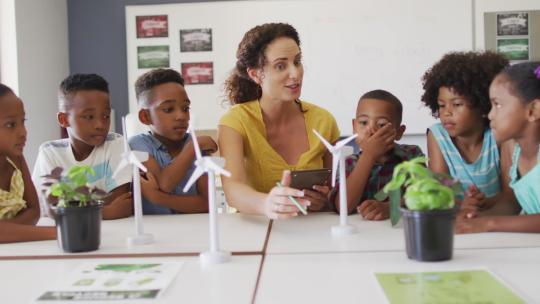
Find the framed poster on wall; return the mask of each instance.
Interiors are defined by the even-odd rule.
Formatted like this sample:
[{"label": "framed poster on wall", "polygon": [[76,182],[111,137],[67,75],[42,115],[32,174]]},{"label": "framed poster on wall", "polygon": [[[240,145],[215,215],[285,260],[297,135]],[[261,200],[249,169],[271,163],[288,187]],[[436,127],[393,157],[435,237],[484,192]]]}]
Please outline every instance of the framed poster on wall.
[{"label": "framed poster on wall", "polygon": [[137,38],[143,38],[164,37],[168,37],[168,19],[167,15],[153,15],[151,16],[136,16],[136,28]]},{"label": "framed poster on wall", "polygon": [[202,84],[214,84],[214,79],[213,62],[195,62],[191,63],[181,63],[181,73],[185,81],[185,85]]},{"label": "framed poster on wall", "polygon": [[528,13],[524,12],[520,12],[518,13],[501,13],[497,14],[497,36],[523,35],[529,35],[529,22]]},{"label": "framed poster on wall", "polygon": [[202,29],[184,29],[180,30],[180,52],[191,52],[212,51],[212,29],[206,28]]},{"label": "framed poster on wall", "polygon": [[159,46],[141,46],[137,47],[138,69],[151,68],[161,68],[170,66],[169,61],[169,45],[161,45]]},{"label": "framed poster on wall", "polygon": [[509,38],[507,39],[497,39],[497,52],[504,55],[508,60],[529,60],[529,38]]}]

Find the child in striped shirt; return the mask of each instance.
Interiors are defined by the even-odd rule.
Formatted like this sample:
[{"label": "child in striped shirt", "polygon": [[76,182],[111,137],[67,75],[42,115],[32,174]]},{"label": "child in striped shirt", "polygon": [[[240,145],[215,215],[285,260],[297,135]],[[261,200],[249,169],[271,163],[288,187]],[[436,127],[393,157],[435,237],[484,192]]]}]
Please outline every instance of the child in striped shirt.
[{"label": "child in striped shirt", "polygon": [[423,85],[424,93],[421,99],[424,104],[431,109],[432,115],[441,120],[427,130],[429,166],[432,171],[449,174],[462,183],[465,195],[457,198],[464,201],[462,206],[473,205],[477,207],[487,207],[504,198],[512,199],[511,190],[503,185],[501,178],[501,167],[509,166],[508,158],[500,154],[500,148],[496,143],[489,125],[487,115],[491,108],[489,96],[489,85],[494,78],[509,62],[501,55],[490,52],[457,52],[447,54],[423,75]]}]

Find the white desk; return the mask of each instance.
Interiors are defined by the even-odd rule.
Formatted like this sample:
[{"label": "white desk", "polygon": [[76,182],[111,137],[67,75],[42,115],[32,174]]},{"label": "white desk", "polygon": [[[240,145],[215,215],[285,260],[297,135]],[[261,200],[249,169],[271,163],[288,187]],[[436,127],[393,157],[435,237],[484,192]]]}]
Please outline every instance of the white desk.
[{"label": "white desk", "polygon": [[[373,272],[433,271],[488,268],[499,276],[530,302],[540,302],[540,234],[512,234],[490,233],[455,236],[454,260],[438,263],[424,263],[408,260],[405,253],[403,230],[391,228],[388,221],[380,222],[363,221],[358,215],[348,217],[350,222],[358,227],[360,233],[341,239],[332,239],[329,228],[339,222],[339,217],[331,213],[302,216],[286,221],[273,221],[256,296],[256,303],[384,303],[384,297],[373,276]],[[99,251],[76,255],[65,254],[59,250],[56,241],[50,241],[0,245],[0,303],[25,303],[37,297],[66,271],[86,261],[98,262],[117,261],[127,262],[168,261],[177,260],[188,261],[160,303],[250,303],[255,288],[269,221],[263,217],[234,214],[219,215],[222,248],[238,253],[231,262],[219,265],[209,272],[200,269],[197,257],[191,256],[208,248],[208,224],[206,214],[170,216],[145,216],[145,230],[156,236],[156,242],[151,245],[129,248],[125,245],[125,237],[132,229],[133,218],[114,221],[104,221],[102,245]]]},{"label": "white desk", "polygon": [[385,297],[374,276],[374,272],[401,272],[442,271],[487,268],[505,282],[519,295],[529,303],[540,303],[540,289],[538,283],[540,279],[540,248],[509,248],[504,249],[455,250],[453,259],[445,262],[429,263],[412,261],[407,258],[405,252],[373,252],[351,253],[313,254],[283,254],[266,256],[256,298],[256,303],[377,303],[386,303]]},{"label": "white desk", "polygon": [[[299,216],[289,220],[273,222],[267,249],[267,253],[273,254],[278,253],[320,253],[353,252],[384,251],[405,250],[404,233],[402,228],[391,228],[389,220],[383,221],[368,221],[355,214],[348,217],[348,223],[358,227],[358,233],[342,238],[333,238],[331,234],[331,226],[339,224],[339,216],[334,213],[313,213],[306,216]],[[512,233],[484,233],[480,234],[454,235],[454,249],[493,248],[517,248],[540,247],[540,234]]]},{"label": "white desk", "polygon": [[[127,303],[244,303],[249,303],[252,298],[260,263],[261,256],[251,256],[233,257],[230,263],[215,265],[209,268],[202,268],[197,257],[182,257],[123,259],[66,259],[50,260],[46,262],[42,260],[14,261],[0,261],[1,302],[6,303],[30,303],[39,297],[44,291],[58,286],[58,279],[83,263],[89,262],[118,263],[137,263],[177,261],[185,262],[175,279],[158,300],[153,302],[147,300],[125,301],[115,301],[109,302],[114,304]],[[83,304],[83,302],[68,302],[70,303]],[[98,302],[90,302],[94,304]]]},{"label": "white desk", "polygon": [[[155,239],[154,243],[146,245],[131,247],[126,246],[126,237],[134,231],[134,218],[102,221],[102,238],[99,250],[91,252],[72,254],[63,252],[59,247],[56,241],[47,241],[6,244],[0,244],[0,259],[11,257],[44,257],[88,255],[95,256],[107,256],[116,255],[135,256],[140,255],[189,254],[194,255],[207,250],[209,246],[208,237],[208,214],[202,214],[181,215],[143,216],[145,232],[153,234]],[[236,252],[243,252],[260,253],[263,249],[268,230],[269,220],[264,217],[239,214],[220,214],[218,217],[219,221],[220,241],[221,249]]]}]

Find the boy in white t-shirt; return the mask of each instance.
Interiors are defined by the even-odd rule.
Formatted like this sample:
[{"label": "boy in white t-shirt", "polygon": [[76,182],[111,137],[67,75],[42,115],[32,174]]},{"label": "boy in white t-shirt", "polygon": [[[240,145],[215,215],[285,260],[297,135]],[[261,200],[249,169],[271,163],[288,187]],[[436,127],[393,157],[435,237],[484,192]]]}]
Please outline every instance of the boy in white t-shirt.
[{"label": "boy in white t-shirt", "polygon": [[123,169],[113,179],[113,175],[120,162],[121,156],[124,151],[122,135],[109,133],[111,109],[110,105],[108,84],[105,79],[95,74],[75,74],[64,79],[60,85],[59,94],[59,110],[57,117],[59,125],[67,129],[68,138],[45,142],[40,147],[32,178],[40,196],[40,202],[42,217],[49,214],[41,176],[48,174],[56,167],[61,167],[66,170],[75,165],[89,165],[96,171],[96,176],[89,176],[90,184],[108,192],[103,211],[103,219],[113,219],[127,217],[132,214],[132,199],[129,187],[132,178],[129,166]]}]

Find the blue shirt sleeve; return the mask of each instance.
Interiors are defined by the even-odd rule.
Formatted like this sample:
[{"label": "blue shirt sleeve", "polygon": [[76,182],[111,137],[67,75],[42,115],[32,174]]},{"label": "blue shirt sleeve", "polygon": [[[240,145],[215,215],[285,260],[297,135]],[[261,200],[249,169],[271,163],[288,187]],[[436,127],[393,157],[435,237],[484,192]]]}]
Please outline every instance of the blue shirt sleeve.
[{"label": "blue shirt sleeve", "polygon": [[153,155],[155,149],[151,141],[148,137],[150,135],[144,134],[139,134],[132,137],[128,140],[129,145],[131,150],[136,151],[141,151],[149,153],[151,155]]}]

